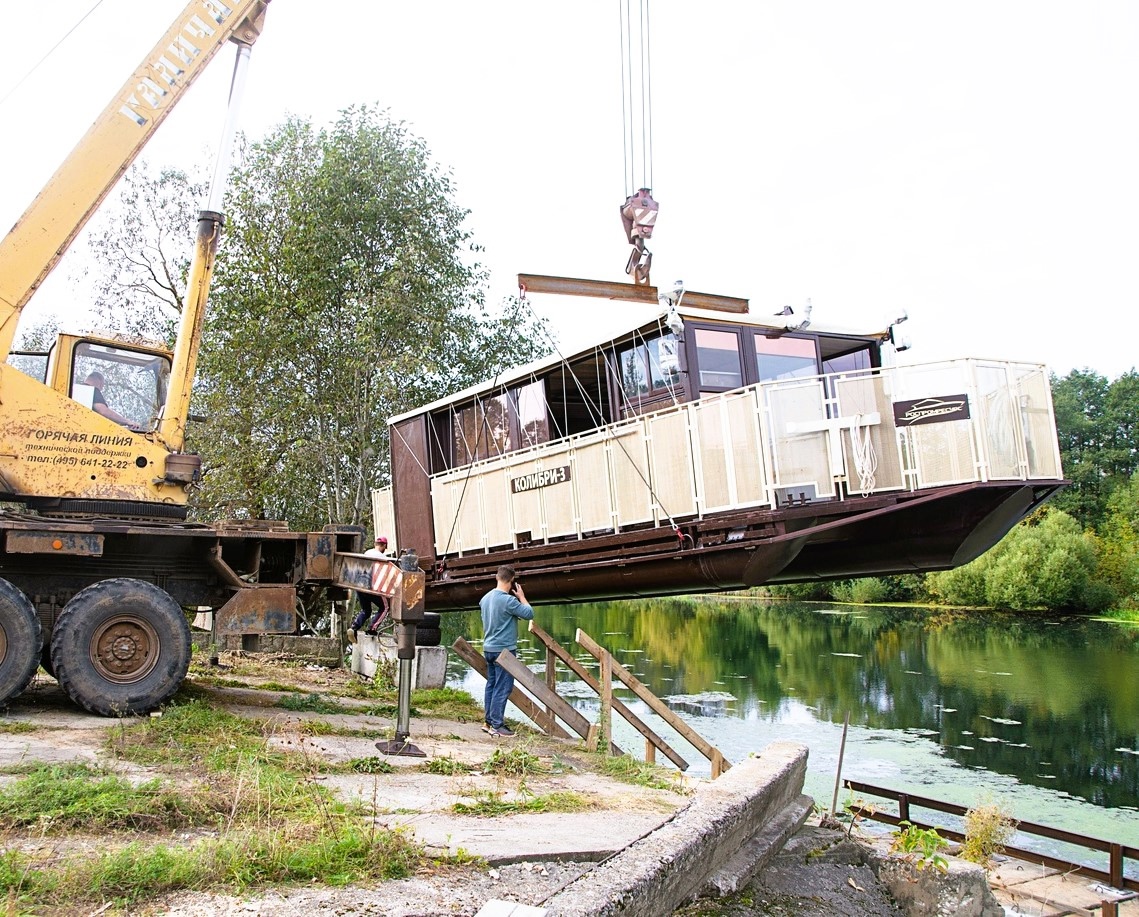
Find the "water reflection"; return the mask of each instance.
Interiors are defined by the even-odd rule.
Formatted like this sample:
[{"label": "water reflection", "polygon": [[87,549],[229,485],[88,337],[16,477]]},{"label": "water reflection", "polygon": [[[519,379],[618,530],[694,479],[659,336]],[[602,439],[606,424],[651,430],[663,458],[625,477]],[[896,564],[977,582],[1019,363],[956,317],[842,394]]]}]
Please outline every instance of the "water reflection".
[{"label": "water reflection", "polygon": [[[595,672],[598,666],[573,643],[577,627],[592,635],[654,692],[687,717],[707,718],[721,737],[734,721],[794,728],[806,717],[820,724],[840,724],[848,711],[853,724],[910,743],[928,743],[928,750],[966,767],[981,769],[1108,808],[1139,807],[1139,630],[1085,619],[923,609],[836,606],[813,603],[763,603],[731,596],[586,604],[538,609],[540,624]],[[520,642],[520,653],[532,665],[543,661],[526,634]],[[459,619],[469,639],[482,635],[475,615]],[[596,704],[590,692],[571,691],[586,708]],[[572,677],[559,666],[559,680]]]}]

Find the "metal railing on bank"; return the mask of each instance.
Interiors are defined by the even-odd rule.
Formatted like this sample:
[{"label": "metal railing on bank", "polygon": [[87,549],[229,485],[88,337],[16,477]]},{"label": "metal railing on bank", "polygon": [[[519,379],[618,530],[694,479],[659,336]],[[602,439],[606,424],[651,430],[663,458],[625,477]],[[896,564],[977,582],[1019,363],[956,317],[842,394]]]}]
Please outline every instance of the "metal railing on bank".
[{"label": "metal railing on bank", "polygon": [[[1016,826],[1017,833],[1055,840],[1108,855],[1108,870],[1011,845],[1004,845],[1005,852],[1018,859],[1091,878],[1122,890],[1139,891],[1139,880],[1125,875],[1125,859],[1139,864],[1139,849],[1110,841],[1027,821],[1019,821]],[[852,815],[897,826],[904,821],[920,828],[934,828],[941,836],[964,842],[965,835],[946,826],[918,820],[912,816],[911,806],[962,817],[968,810],[960,805],[845,779],[842,785],[854,792],[896,801],[899,809],[896,815],[862,804],[847,806]]]}]

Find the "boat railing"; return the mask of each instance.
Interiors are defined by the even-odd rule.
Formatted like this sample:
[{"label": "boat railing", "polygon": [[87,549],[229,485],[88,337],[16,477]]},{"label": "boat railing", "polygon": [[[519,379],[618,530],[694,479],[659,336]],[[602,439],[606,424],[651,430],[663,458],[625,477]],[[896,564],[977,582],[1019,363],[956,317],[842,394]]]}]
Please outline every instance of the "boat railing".
[{"label": "boat railing", "polygon": [[[436,551],[441,555],[463,554],[681,521],[748,507],[776,508],[974,482],[1060,479],[1061,467],[1047,370],[1036,364],[967,359],[771,381],[713,395],[431,476]],[[377,499],[390,506],[382,491]]]}]

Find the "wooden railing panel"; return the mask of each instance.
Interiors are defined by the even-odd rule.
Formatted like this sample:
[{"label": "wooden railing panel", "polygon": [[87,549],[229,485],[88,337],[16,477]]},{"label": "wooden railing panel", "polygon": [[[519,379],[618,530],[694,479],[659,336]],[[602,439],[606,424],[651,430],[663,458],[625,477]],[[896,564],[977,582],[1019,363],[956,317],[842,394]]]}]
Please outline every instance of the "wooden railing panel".
[{"label": "wooden railing panel", "polygon": [[[664,738],[660,736],[646,724],[618,698],[612,698],[612,707],[646,739],[646,750],[659,748],[668,759],[682,771],[688,770],[689,764]],[[600,694],[601,685],[577,660],[538,625],[531,620],[529,627],[530,632],[546,647],[548,661],[552,655],[562,662],[580,679],[594,691]],[[547,673],[551,671],[550,663],[547,661]],[[646,760],[652,763],[647,752]]]}]

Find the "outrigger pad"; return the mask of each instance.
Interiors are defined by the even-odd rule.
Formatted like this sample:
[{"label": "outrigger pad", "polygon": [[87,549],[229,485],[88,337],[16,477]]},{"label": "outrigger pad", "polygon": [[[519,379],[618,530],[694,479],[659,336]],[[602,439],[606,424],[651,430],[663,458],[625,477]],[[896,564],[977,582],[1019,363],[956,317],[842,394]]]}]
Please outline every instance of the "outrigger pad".
[{"label": "outrigger pad", "polygon": [[413,744],[404,739],[397,739],[391,741],[377,742],[374,744],[384,755],[419,757],[426,757],[426,753]]}]

